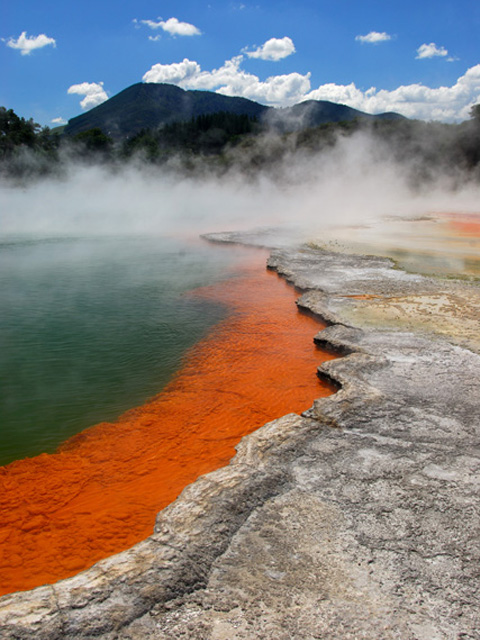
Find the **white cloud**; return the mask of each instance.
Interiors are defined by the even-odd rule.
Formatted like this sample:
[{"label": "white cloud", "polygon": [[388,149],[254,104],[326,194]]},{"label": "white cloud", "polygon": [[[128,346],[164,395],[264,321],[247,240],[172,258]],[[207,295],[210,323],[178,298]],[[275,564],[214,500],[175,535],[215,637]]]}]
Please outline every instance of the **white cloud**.
[{"label": "white cloud", "polygon": [[249,58],[258,58],[263,60],[276,61],[280,60],[294,53],[295,49],[293,42],[288,36],[280,39],[276,38],[272,38],[265,42],[262,46],[258,47],[255,51],[251,51],[243,50]]},{"label": "white cloud", "polygon": [[57,125],[57,126],[67,124],[67,120],[66,120],[62,117],[56,117],[51,120],[51,123]]},{"label": "white cloud", "polygon": [[6,45],[11,48],[20,50],[21,55],[29,55],[33,50],[42,48],[49,45],[56,46],[56,42],[54,38],[48,37],[44,34],[40,34],[37,36],[32,36],[28,37],[26,31],[23,31],[17,39],[11,38],[6,42]]},{"label": "white cloud", "polygon": [[356,41],[360,41],[362,43],[368,43],[375,44],[377,43],[391,40],[391,36],[385,32],[380,32],[372,31],[366,35],[357,35],[355,38]]},{"label": "white cloud", "polygon": [[181,63],[163,64],[159,63],[152,66],[150,70],[143,75],[143,81],[149,83],[168,83],[183,86],[184,82],[200,73],[201,69],[198,63],[185,58]]},{"label": "white cloud", "polygon": [[305,95],[303,99],[327,100],[344,104],[371,113],[378,113],[388,111],[395,111],[407,117],[429,120],[456,121],[467,119],[472,105],[480,102],[480,64],[472,67],[451,86],[432,88],[419,83],[401,86],[393,90],[378,90],[374,86],[363,92],[353,83],[347,85],[325,84]]},{"label": "white cloud", "polygon": [[68,94],[72,94],[85,95],[84,99],[80,103],[82,109],[87,110],[99,105],[108,99],[108,96],[103,87],[104,82],[94,83],[83,82],[83,83],[73,85],[69,87]]},{"label": "white cloud", "polygon": [[468,119],[471,106],[480,102],[480,64],[470,68],[453,85],[433,88],[420,83],[400,86],[392,90],[379,89],[372,87],[364,90],[351,83],[347,85],[326,83],[311,91],[310,73],[305,74],[295,73],[272,76],[263,81],[257,76],[243,69],[244,55],[238,55],[227,61],[219,68],[208,71],[202,70],[199,64],[186,58],[181,62],[170,64],[155,64],[144,74],[143,81],[158,83],[164,82],[174,84],[186,89],[210,90],[224,95],[245,97],[271,106],[288,106],[307,99],[326,100],[347,105],[371,114],[389,111],[395,111],[407,117],[429,120],[454,121]]},{"label": "white cloud", "polygon": [[189,36],[200,35],[201,31],[193,25],[185,22],[181,22],[176,18],[172,17],[165,21],[161,20],[157,22],[150,20],[142,20],[141,23],[146,25],[152,29],[160,29],[174,36]]},{"label": "white cloud", "polygon": [[305,93],[310,90],[310,74],[303,75],[295,73],[273,76],[262,82],[256,75],[247,72],[239,67],[245,57],[239,55],[225,62],[222,67],[209,71],[202,71],[200,65],[196,62],[185,59],[180,63],[166,64],[155,64],[143,77],[144,82],[165,82],[175,84],[185,89],[192,89],[213,90],[224,95],[245,97],[263,103],[271,105],[282,105],[293,104],[301,100]]},{"label": "white cloud", "polygon": [[416,59],[422,59],[436,57],[444,57],[448,55],[448,51],[442,46],[438,48],[434,42],[427,44],[422,44],[417,50],[417,54]]}]

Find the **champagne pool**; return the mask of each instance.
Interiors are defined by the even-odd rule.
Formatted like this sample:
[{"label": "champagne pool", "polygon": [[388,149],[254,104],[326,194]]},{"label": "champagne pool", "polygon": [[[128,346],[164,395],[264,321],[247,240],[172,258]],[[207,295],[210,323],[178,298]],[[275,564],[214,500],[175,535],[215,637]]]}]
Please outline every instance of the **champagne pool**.
[{"label": "champagne pool", "polygon": [[114,239],[13,241],[2,246],[2,288],[8,311],[2,318],[2,338],[8,357],[2,361],[8,430],[1,428],[5,460],[55,450],[0,466],[0,595],[30,588],[71,576],[101,559],[128,548],[152,533],[156,514],[179,495],[183,488],[200,476],[229,463],[239,439],[277,417],[309,408],[315,398],[332,394],[332,387],[317,380],[316,367],[335,356],[317,350],[312,338],[324,325],[295,308],[296,291],[275,273],[266,270],[264,250],[138,239]]},{"label": "champagne pool", "polygon": [[234,264],[249,252],[210,246],[201,240],[189,242],[171,238],[16,238],[0,242],[0,368],[1,390],[0,466],[16,459],[54,451],[60,443],[81,430],[101,420],[111,420],[129,408],[142,403],[161,390],[179,367],[183,354],[227,313],[223,305],[187,294],[190,290],[225,278]]}]

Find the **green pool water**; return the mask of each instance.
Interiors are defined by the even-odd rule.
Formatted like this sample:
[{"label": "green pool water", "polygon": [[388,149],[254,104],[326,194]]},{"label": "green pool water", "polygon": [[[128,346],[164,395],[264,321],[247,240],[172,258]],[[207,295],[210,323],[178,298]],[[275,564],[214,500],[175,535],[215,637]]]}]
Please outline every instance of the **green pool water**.
[{"label": "green pool water", "polygon": [[186,351],[226,314],[225,309],[187,293],[193,289],[226,277],[238,256],[237,250],[213,247],[201,241],[190,243],[164,238],[43,238],[11,237],[0,241],[0,465],[21,458],[55,450],[62,441],[96,422],[112,420],[126,410],[142,403],[160,391],[179,367]]}]

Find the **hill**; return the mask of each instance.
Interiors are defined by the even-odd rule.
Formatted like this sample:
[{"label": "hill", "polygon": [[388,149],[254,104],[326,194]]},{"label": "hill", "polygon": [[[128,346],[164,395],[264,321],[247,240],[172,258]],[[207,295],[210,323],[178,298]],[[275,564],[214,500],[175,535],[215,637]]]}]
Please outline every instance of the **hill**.
[{"label": "hill", "polygon": [[325,101],[306,101],[292,107],[279,109],[268,107],[244,98],[225,96],[211,91],[185,90],[170,84],[138,83],[127,88],[100,105],[83,114],[71,119],[65,129],[65,134],[72,136],[97,127],[113,139],[121,139],[134,135],[143,129],[154,129],[173,122],[186,121],[199,116],[222,112],[255,117],[282,131],[290,131],[315,126],[329,122],[349,121],[358,118],[387,118],[394,119],[403,118],[398,113],[371,115],[346,106]]},{"label": "hill", "polygon": [[284,132],[301,130],[329,123],[347,122],[358,119],[373,120],[392,120],[405,119],[398,113],[390,112],[372,115],[345,105],[326,101],[308,100],[287,108],[283,108],[269,109],[266,115],[269,125],[276,129]]},{"label": "hill", "polygon": [[221,112],[260,117],[269,108],[247,99],[236,97],[230,97],[207,91],[186,91],[174,85],[166,84],[138,83],[129,87],[100,105],[83,114],[71,119],[65,129],[66,135],[74,135],[98,127],[106,134],[116,139],[123,138],[133,135],[144,129],[155,129],[165,124],[177,121],[186,121],[199,116]]}]

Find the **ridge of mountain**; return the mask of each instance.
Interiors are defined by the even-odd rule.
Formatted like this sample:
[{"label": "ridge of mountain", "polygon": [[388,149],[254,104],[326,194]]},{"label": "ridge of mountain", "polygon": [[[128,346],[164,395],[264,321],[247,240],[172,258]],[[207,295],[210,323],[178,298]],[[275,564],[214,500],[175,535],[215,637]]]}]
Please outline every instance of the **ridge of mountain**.
[{"label": "ridge of mountain", "polygon": [[289,107],[271,109],[268,113],[268,120],[269,124],[282,131],[300,130],[305,128],[312,127],[331,122],[334,123],[349,121],[359,118],[367,120],[384,119],[404,119],[404,116],[394,112],[388,112],[377,114],[370,114],[343,104],[322,100],[307,100]]},{"label": "ridge of mountain", "polygon": [[85,113],[70,119],[64,130],[65,135],[74,135],[98,127],[106,134],[115,139],[122,139],[138,133],[141,129],[155,129],[171,122],[189,120],[201,115],[217,113],[221,111],[241,115],[255,116],[281,132],[301,129],[326,123],[352,120],[356,118],[374,119],[378,118],[398,119],[404,117],[396,113],[368,114],[345,105],[324,101],[311,100],[299,103],[291,107],[279,108],[268,107],[246,98],[228,96],[209,91],[195,90],[185,90],[175,85],[163,83],[137,83],[127,88]]},{"label": "ridge of mountain", "polygon": [[194,117],[224,111],[240,115],[244,114],[258,117],[269,108],[244,98],[227,96],[207,91],[186,91],[172,84],[137,83],[127,88],[91,110],[69,120],[65,130],[66,135],[75,135],[98,126],[108,135],[114,138],[122,138],[137,133],[143,129],[154,129],[170,122],[188,120]]}]

